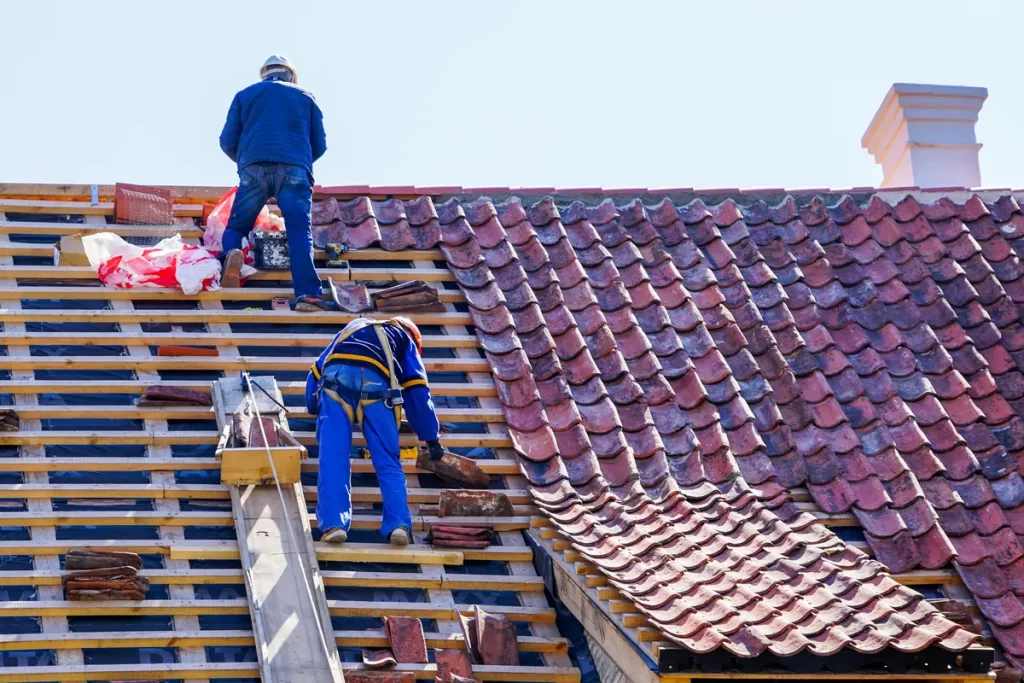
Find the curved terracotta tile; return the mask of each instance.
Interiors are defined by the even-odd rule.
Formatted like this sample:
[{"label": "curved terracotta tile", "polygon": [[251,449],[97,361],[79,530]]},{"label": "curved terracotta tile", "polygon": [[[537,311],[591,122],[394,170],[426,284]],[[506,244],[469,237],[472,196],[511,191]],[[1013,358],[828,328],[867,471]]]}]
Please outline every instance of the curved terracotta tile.
[{"label": "curved terracotta tile", "polygon": [[564,430],[555,432],[555,437],[559,448],[559,452],[563,458],[570,459],[581,455],[592,450],[591,444],[586,431],[581,424],[575,424]]},{"label": "curved terracotta tile", "polygon": [[497,268],[490,268],[490,271],[494,278],[497,286],[506,293],[517,288],[528,282],[527,276],[517,261],[513,261],[505,266]]},{"label": "curved terracotta tile", "polygon": [[416,246],[407,221],[404,217],[404,211],[401,219],[389,225],[380,220],[380,238],[381,246],[384,250],[391,251],[395,251],[412,248]]},{"label": "curved terracotta tile", "polygon": [[525,354],[519,351],[515,351],[502,355],[490,353],[486,354],[492,373],[496,378],[505,382],[513,382],[527,376],[531,373],[531,364]]},{"label": "curved terracotta tile", "polygon": [[475,226],[489,221],[497,216],[497,210],[490,198],[482,197],[477,200],[462,204],[466,216],[470,223]]},{"label": "curved terracotta tile", "polygon": [[470,312],[473,319],[474,325],[487,334],[496,335],[516,326],[512,314],[505,307],[496,307],[488,311],[483,311],[475,309],[471,307]]},{"label": "curved terracotta tile", "polygon": [[[983,421],[963,422],[978,409],[951,380],[950,362],[960,372],[978,355],[952,354],[973,347],[957,341],[946,356],[935,345],[957,319],[938,287],[926,287],[927,270],[914,270],[914,251],[900,251],[900,236],[885,204],[823,206],[756,207],[747,213],[760,225],[744,226],[740,208],[728,201],[710,211],[697,201],[679,212],[668,201],[648,211],[637,201],[618,212],[613,205],[571,207],[562,224],[550,199],[525,213],[516,201],[499,210],[506,230],[483,230],[488,247],[506,246],[483,265],[499,270],[488,292],[469,299],[475,322],[498,348],[507,349],[508,321],[481,310],[495,302],[494,289],[503,289],[524,354],[509,353],[532,361],[519,387],[501,381],[525,369],[519,360],[498,368],[499,400],[517,410],[512,426],[535,427],[541,418],[523,403],[528,386],[545,405],[554,433],[544,428],[523,434],[552,433],[562,462],[573,462],[575,489],[547,464],[532,469],[538,505],[594,542],[594,559],[613,583],[643,587],[632,599],[653,618],[696,618],[653,579],[669,564],[657,551],[662,547],[679,555],[675,565],[718,582],[723,577],[684,538],[704,539],[712,557],[766,592],[772,590],[754,556],[779,552],[775,567],[796,556],[790,581],[805,580],[807,566],[824,576],[877,580],[878,571],[855,550],[827,556],[803,551],[805,541],[843,546],[787,501],[774,476],[799,483],[816,470],[803,462],[832,452],[842,476],[810,487],[815,498],[843,509],[861,503],[880,511],[893,502],[920,536],[898,532],[899,546],[879,536],[871,543],[881,558],[898,551],[909,564],[939,562],[947,547],[939,524],[1010,531],[996,503],[946,508],[979,511],[943,521],[936,517],[908,473],[912,470],[943,477],[971,471],[971,453],[956,441],[936,455],[927,445],[918,420],[930,427],[963,423],[969,442],[991,444],[991,430],[970,432]],[[916,647],[959,631],[912,602],[886,576],[884,606],[864,591],[827,600],[836,617],[864,605],[880,621],[906,610],[899,634],[875,637],[872,624],[857,626],[857,648]],[[797,651],[843,646],[807,604],[787,597],[789,620],[759,612],[751,598],[741,603],[758,620],[747,638],[731,627],[711,640],[724,647]],[[720,501],[703,490],[707,482],[737,482],[741,472],[756,483],[765,507],[748,491]],[[549,259],[523,280],[523,268],[510,258],[507,246],[532,244],[542,244]],[[604,532],[585,520],[589,510],[628,535],[627,547],[598,551]],[[794,263],[814,267],[825,257],[841,269],[811,292]],[[982,373],[973,398],[996,396],[1009,364],[999,357],[1001,372],[990,373],[975,361],[974,373]],[[952,293],[954,303],[978,307],[1006,299],[987,283],[974,300]],[[880,305],[910,301],[896,283],[910,282],[917,307],[897,317]],[[964,317],[974,338],[990,344],[985,320],[972,309]],[[705,646],[707,625],[675,629],[680,641]],[[492,206],[484,201],[467,210],[474,225],[494,222]],[[990,493],[1011,501],[1023,487],[1005,478]],[[942,634],[915,635],[912,619],[941,625]],[[960,258],[977,258],[971,244],[958,237],[950,249]],[[460,208],[438,206],[441,224],[457,224]],[[820,322],[837,331],[847,326],[857,337],[840,337],[841,351]],[[785,416],[807,415],[807,429],[791,432]],[[623,428],[594,418],[609,405]],[[943,385],[922,390],[917,367]],[[552,332],[572,345],[551,354]],[[936,399],[960,417],[951,422],[939,414]],[[453,260],[467,266],[472,249],[453,253]],[[921,403],[913,413],[899,397],[904,394]],[[800,381],[813,399],[809,408],[800,397]],[[713,527],[694,526],[696,515],[705,515]],[[1001,438],[1013,444],[1020,440],[1009,427]],[[595,454],[610,482],[595,474]],[[806,351],[795,331],[798,325],[808,337]],[[732,612],[722,612],[718,624],[732,624]],[[687,495],[702,503],[695,511],[686,506]],[[988,447],[986,463],[1003,457]],[[582,285],[584,269],[597,290]],[[953,225],[940,227],[939,235],[953,235]],[[625,528],[615,523],[624,514],[632,521]],[[981,348],[994,357],[997,341]],[[972,263],[968,278],[985,270]],[[713,389],[711,404],[701,380]]]},{"label": "curved terracotta tile", "polygon": [[545,460],[532,460],[528,456],[520,459],[519,464],[521,470],[529,483],[538,486],[547,486],[570,478],[567,472],[565,464],[561,459],[553,457]]},{"label": "curved terracotta tile", "polygon": [[495,383],[499,399],[503,405],[515,408],[525,407],[534,402],[536,395],[536,386],[531,375],[527,374],[521,378],[514,381],[508,381],[496,380]]},{"label": "curved terracotta tile", "polygon": [[452,246],[442,243],[441,250],[449,264],[453,267],[463,269],[470,269],[479,264],[483,260],[483,255],[478,245],[475,241],[469,241],[457,246]]}]

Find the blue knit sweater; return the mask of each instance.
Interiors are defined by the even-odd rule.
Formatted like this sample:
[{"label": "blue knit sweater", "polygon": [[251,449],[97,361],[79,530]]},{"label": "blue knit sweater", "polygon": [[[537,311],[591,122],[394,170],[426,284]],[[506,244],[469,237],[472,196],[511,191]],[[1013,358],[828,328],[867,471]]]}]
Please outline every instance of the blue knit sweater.
[{"label": "blue knit sweater", "polygon": [[232,102],[220,139],[220,147],[241,169],[253,163],[277,163],[305,167],[312,177],[312,164],[326,152],[326,141],[321,112],[312,94],[294,84],[277,80],[268,80],[256,83],[237,93]]}]

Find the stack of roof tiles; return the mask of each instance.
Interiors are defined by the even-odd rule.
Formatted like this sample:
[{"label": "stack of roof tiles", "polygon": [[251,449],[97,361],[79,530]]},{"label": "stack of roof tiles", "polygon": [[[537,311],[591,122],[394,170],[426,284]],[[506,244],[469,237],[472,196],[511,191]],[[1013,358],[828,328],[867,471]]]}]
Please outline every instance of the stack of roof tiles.
[{"label": "stack of roof tiles", "polygon": [[538,504],[584,555],[670,639],[697,653],[723,648],[739,656],[919,649],[933,645],[959,651],[977,640],[896,581],[874,560],[836,537],[793,503],[789,490],[803,486],[826,513],[854,513],[877,560],[896,572],[954,564],[1011,660],[1024,657],[1024,484],[1017,464],[1024,449],[1024,331],[1020,317],[1024,296],[1024,215],[1010,196],[986,206],[977,196],[963,204],[872,201],[767,205],[642,203],[556,206],[550,199],[525,207],[519,200],[434,203],[424,198],[376,203],[362,197],[331,209],[332,233],[356,248],[379,242],[386,249],[440,247],[463,291],[494,375],[520,463]]}]

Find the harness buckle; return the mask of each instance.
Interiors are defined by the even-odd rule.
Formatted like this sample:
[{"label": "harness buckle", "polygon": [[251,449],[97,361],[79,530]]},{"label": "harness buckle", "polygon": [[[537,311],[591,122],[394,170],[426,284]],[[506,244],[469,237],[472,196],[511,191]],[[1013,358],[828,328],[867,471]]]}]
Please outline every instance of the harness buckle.
[{"label": "harness buckle", "polygon": [[387,397],[383,399],[385,406],[390,409],[393,409],[404,404],[404,399],[401,390],[386,390]]}]

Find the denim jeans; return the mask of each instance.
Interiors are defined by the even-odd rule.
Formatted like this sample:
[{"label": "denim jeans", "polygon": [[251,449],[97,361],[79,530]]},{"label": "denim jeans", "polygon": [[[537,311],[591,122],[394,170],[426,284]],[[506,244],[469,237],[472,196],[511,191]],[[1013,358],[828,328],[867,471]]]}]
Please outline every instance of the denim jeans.
[{"label": "denim jeans", "polygon": [[[316,434],[319,447],[319,466],[317,515],[320,531],[338,527],[348,531],[351,524],[351,467],[350,458],[353,425],[349,410],[322,391],[321,405],[316,424]],[[406,527],[411,533],[412,523],[409,510],[405,476],[400,459],[399,434],[394,412],[381,401],[364,406],[362,428],[383,500],[382,534],[386,539],[397,527]],[[374,392],[386,390],[390,385],[383,375],[371,369],[343,363],[334,363],[325,368],[324,379],[336,381],[351,392]],[[355,414],[355,406],[350,405],[351,413]]]},{"label": "denim jeans", "polygon": [[322,297],[322,284],[314,265],[311,226],[312,183],[310,175],[303,167],[269,163],[256,163],[239,170],[239,187],[235,197],[230,217],[223,236],[223,252],[241,248],[242,240],[249,235],[261,210],[271,197],[276,197],[286,228],[295,298],[302,296]]}]

